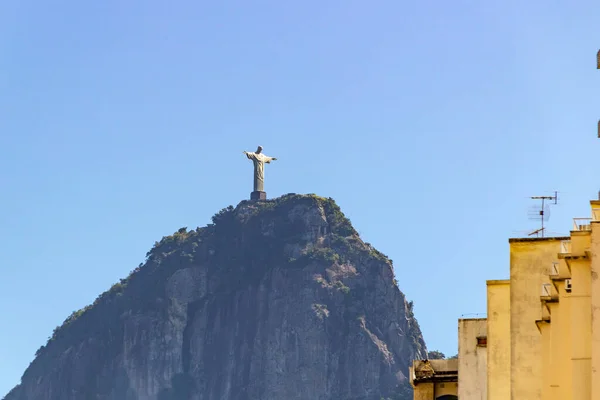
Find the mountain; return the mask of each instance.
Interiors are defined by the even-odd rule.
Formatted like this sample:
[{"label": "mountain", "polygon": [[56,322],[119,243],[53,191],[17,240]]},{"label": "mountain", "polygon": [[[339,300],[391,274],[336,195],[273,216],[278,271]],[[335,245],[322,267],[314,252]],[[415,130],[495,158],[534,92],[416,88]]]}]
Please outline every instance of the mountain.
[{"label": "mountain", "polygon": [[41,347],[22,377],[21,383],[5,396],[5,400],[206,400],[218,399],[239,400],[360,400],[400,399],[408,393],[406,377],[410,360],[426,356],[427,350],[410,304],[396,285],[391,260],[361,239],[334,201],[316,196],[291,194],[276,199],[264,201],[243,201],[236,207],[227,207],[214,216],[212,225],[192,230],[183,228],[157,242],[147,254],[147,260],[89,306],[72,314],[53,333],[47,344]]}]

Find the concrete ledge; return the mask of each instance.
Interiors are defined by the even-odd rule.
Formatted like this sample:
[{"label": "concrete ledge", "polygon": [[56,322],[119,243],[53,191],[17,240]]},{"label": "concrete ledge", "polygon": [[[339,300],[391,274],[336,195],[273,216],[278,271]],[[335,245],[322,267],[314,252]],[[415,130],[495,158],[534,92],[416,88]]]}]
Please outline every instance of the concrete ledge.
[{"label": "concrete ledge", "polygon": [[490,286],[493,285],[497,285],[510,284],[510,280],[508,279],[504,279],[506,280],[488,280],[486,281],[486,285]]},{"label": "concrete ledge", "polygon": [[560,237],[555,237],[533,238],[509,238],[509,243],[527,242],[531,242],[552,241],[557,241],[568,240],[571,238],[568,236],[564,236]]}]

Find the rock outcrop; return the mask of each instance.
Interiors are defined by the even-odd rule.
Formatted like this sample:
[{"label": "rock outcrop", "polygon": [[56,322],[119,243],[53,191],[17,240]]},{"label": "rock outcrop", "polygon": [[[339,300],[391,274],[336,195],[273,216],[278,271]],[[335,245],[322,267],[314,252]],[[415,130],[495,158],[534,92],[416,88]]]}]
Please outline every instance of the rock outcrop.
[{"label": "rock outcrop", "polygon": [[72,314],[37,353],[18,386],[7,395],[4,400],[221,400],[326,400],[398,398],[398,392],[405,383],[409,362],[427,354],[418,324],[412,314],[412,308],[396,285],[390,260],[361,239],[333,200],[314,196],[289,195],[262,202],[243,201],[236,208],[228,207],[213,217],[213,224],[190,231],[184,228],[158,242],[147,255],[147,261],[97,299],[94,304]]}]

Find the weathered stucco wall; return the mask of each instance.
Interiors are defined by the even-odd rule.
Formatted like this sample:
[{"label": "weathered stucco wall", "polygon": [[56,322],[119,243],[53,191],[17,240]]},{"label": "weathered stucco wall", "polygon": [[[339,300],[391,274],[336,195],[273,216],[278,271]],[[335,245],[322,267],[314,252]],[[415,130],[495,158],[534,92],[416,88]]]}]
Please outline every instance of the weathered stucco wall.
[{"label": "weathered stucco wall", "polygon": [[414,388],[414,400],[430,400],[435,399],[434,383],[430,382],[425,383],[421,383]]},{"label": "weathered stucco wall", "polygon": [[591,399],[591,374],[592,370],[591,353],[592,342],[591,283],[591,272],[588,260],[579,259],[570,261],[572,278],[571,307],[571,339],[572,347],[571,351],[572,367],[573,400],[586,400]]},{"label": "weathered stucco wall", "polygon": [[568,238],[539,238],[527,240],[522,239],[510,241],[510,310],[511,318],[510,322],[511,340],[511,400],[536,400],[541,399],[543,370],[542,365],[542,342],[540,333],[534,322],[541,319],[541,306],[540,299],[542,283],[550,283],[549,272],[554,262],[558,262],[558,254],[560,250],[561,241]]},{"label": "weathered stucco wall", "polygon": [[554,398],[552,398],[550,382],[551,366],[551,357],[550,359],[551,351],[551,326],[549,321],[539,321],[538,326],[542,339],[542,399],[546,400],[550,400]]},{"label": "weathered stucco wall", "polygon": [[488,400],[505,400],[510,399],[510,368],[511,364],[510,323],[510,281],[506,280],[487,281],[488,346],[487,351],[488,364],[487,375],[487,384]]},{"label": "weathered stucco wall", "polygon": [[442,396],[448,395],[452,395],[456,396],[458,393],[458,384],[455,382],[445,382],[443,383],[436,383],[435,386],[435,391],[434,396],[436,396],[431,399],[437,399],[441,397]]},{"label": "weathered stucco wall", "polygon": [[542,353],[543,366],[547,369],[543,380],[543,392],[545,395],[544,399],[561,400],[570,398],[572,389],[571,330],[570,293],[565,292],[565,280],[559,280],[554,283],[558,289],[559,301],[547,304],[551,311],[551,322],[542,326],[543,355]]},{"label": "weathered stucco wall", "polygon": [[[591,387],[593,399],[600,399],[600,278],[600,222],[591,222],[591,244],[590,248],[591,258],[591,284],[592,332],[592,337],[591,350],[592,354],[591,367]],[[592,214],[597,213],[593,210],[600,209],[600,201],[591,201]]]},{"label": "weathered stucco wall", "polygon": [[478,338],[487,337],[487,319],[459,319],[458,323],[459,353],[459,373],[458,396],[461,400],[487,400],[487,347],[478,345]]}]

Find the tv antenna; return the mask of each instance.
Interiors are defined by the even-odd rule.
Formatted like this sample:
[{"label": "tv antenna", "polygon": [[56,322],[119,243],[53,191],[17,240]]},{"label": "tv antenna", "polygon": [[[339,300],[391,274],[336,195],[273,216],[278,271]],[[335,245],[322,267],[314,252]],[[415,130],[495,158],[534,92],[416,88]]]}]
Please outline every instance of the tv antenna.
[{"label": "tv antenna", "polygon": [[545,230],[544,223],[548,221],[550,217],[550,210],[549,205],[551,205],[546,202],[555,202],[552,204],[557,204],[558,197],[557,196],[558,192],[554,191],[554,196],[534,196],[530,198],[533,200],[542,200],[540,205],[531,207],[529,213],[529,219],[534,220],[541,222],[541,228],[538,229],[529,233],[528,236],[536,235],[536,237],[544,237]]}]

